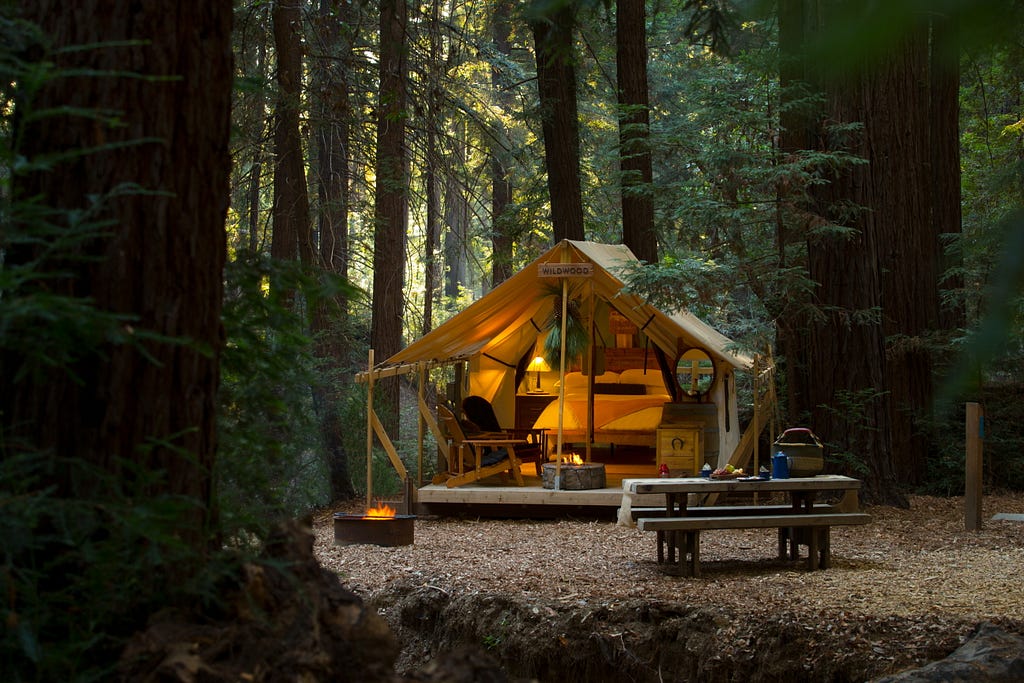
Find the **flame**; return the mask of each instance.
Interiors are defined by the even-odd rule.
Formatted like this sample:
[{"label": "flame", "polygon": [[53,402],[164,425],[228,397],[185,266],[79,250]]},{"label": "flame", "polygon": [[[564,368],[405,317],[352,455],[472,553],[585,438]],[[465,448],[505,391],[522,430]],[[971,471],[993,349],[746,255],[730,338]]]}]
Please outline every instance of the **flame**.
[{"label": "flame", "polygon": [[389,506],[378,501],[377,506],[367,510],[365,516],[373,518],[394,517],[396,516],[396,510]]},{"label": "flame", "polygon": [[568,453],[563,456],[563,460],[565,464],[579,466],[584,464],[582,458],[578,454],[574,453]]}]

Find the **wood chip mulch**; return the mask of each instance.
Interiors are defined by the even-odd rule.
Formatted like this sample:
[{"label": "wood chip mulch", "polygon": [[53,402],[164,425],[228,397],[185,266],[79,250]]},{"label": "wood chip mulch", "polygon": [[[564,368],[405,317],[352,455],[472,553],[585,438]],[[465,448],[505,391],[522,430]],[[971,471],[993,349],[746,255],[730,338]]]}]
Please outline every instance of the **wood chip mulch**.
[{"label": "wood chip mulch", "polygon": [[401,580],[447,594],[514,593],[581,608],[639,599],[716,605],[760,619],[785,618],[806,623],[811,617],[826,630],[869,617],[873,620],[891,618],[928,624],[919,636],[923,639],[951,635],[934,633],[945,622],[961,636],[965,623],[988,621],[1017,623],[1024,613],[1024,594],[1020,589],[1020,572],[1024,564],[1024,522],[991,520],[995,512],[1024,514],[1024,493],[999,493],[985,496],[982,531],[964,531],[964,499],[912,496],[910,509],[867,507],[873,522],[861,527],[840,527],[832,529],[832,569],[808,572],[798,563],[776,560],[777,541],[773,530],[728,530],[701,534],[702,578],[667,576],[656,562],[654,535],[605,521],[573,520],[417,519],[414,545],[390,548],[368,545],[334,546],[332,516],[326,511],[315,519],[316,555],[323,566],[338,573],[346,585],[367,600]]}]

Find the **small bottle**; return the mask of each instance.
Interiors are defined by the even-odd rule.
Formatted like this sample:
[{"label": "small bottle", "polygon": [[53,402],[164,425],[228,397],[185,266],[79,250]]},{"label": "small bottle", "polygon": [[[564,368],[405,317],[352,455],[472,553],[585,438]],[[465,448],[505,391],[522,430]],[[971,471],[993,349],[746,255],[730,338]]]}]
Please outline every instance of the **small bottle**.
[{"label": "small bottle", "polygon": [[669,469],[667,464],[664,463],[660,465],[659,474],[660,478],[667,478],[670,476]]},{"label": "small bottle", "polygon": [[711,474],[712,469],[709,463],[705,463],[701,470],[701,476],[705,478],[709,478]]}]

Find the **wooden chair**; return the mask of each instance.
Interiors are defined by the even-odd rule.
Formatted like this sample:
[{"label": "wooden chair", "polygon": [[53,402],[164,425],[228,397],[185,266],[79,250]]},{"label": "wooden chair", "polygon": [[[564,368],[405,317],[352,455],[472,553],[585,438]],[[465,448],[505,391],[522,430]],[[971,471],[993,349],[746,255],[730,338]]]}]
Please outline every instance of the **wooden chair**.
[{"label": "wooden chair", "polygon": [[[471,395],[465,398],[462,403],[462,409],[467,419],[475,424],[483,431],[491,435],[500,434],[506,438],[522,439],[526,442],[521,446],[516,447],[516,457],[523,463],[534,462],[537,477],[542,476],[542,464],[547,461],[547,439],[545,429],[515,429],[501,428],[491,403],[481,396]],[[484,438],[475,434],[473,438]]]},{"label": "wooden chair", "polygon": [[451,411],[442,405],[437,410],[440,426],[449,443],[448,471],[445,483],[448,488],[462,485],[504,472],[510,472],[519,487],[524,485],[520,469],[521,464],[516,456],[515,447],[526,444],[525,440],[483,434],[478,438],[467,438],[459,421]]}]

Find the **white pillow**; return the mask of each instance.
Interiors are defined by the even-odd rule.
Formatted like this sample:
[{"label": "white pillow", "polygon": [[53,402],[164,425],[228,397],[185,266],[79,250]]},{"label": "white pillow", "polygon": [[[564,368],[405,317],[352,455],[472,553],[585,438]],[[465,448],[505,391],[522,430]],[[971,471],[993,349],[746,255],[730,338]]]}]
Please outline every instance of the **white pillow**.
[{"label": "white pillow", "polygon": [[571,372],[565,374],[564,381],[564,386],[567,393],[581,390],[585,391],[588,385],[588,378],[579,372]]}]

